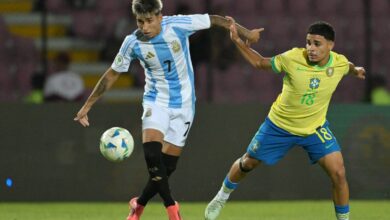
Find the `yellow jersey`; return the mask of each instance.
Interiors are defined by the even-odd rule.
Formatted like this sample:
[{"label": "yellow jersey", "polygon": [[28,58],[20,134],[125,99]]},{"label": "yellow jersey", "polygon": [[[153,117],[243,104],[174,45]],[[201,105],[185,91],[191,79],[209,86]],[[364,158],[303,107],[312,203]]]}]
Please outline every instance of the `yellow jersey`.
[{"label": "yellow jersey", "polygon": [[271,58],[272,68],[276,73],[284,72],[283,85],[283,89],[272,106],[268,116],[272,122],[281,128],[293,134],[301,136],[306,136],[315,133],[316,128],[320,127],[326,120],[326,115],[332,95],[343,76],[349,72],[349,62],[345,56],[331,51],[328,63],[324,66],[320,66],[312,64],[308,61],[306,48],[294,48],[290,50]]}]

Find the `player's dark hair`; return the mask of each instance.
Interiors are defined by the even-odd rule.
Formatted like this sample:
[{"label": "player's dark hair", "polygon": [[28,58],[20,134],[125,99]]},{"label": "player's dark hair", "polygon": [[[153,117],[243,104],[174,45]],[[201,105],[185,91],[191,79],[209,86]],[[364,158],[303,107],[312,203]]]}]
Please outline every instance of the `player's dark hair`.
[{"label": "player's dark hair", "polygon": [[307,33],[307,34],[320,35],[324,37],[324,38],[328,40],[335,41],[335,31],[333,27],[329,23],[322,21],[317,21],[309,26]]},{"label": "player's dark hair", "polygon": [[133,0],[132,3],[132,11],[134,15],[153,14],[157,15],[157,14],[161,13],[162,8],[163,4],[162,4],[161,0]]}]

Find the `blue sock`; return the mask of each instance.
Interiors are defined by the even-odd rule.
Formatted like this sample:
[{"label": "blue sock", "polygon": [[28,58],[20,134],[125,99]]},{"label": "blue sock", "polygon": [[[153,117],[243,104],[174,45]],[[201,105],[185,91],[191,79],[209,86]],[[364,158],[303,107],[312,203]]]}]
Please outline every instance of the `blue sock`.
[{"label": "blue sock", "polygon": [[238,183],[234,183],[229,180],[228,176],[226,176],[224,180],[223,184],[227,189],[232,191],[236,189],[238,187]]},{"label": "blue sock", "polygon": [[227,175],[223,182],[221,189],[218,192],[216,196],[216,197],[218,200],[227,201],[231,193],[237,188],[238,184],[239,183],[234,183],[229,180],[228,176]]},{"label": "blue sock", "polygon": [[335,205],[335,209],[337,220],[349,220],[349,205],[339,206],[340,205]]}]

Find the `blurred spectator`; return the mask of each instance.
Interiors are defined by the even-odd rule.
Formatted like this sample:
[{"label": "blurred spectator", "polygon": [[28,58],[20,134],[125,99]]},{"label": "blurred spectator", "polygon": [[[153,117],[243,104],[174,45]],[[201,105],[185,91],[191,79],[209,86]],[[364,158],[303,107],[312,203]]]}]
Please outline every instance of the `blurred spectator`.
[{"label": "blurred spectator", "polygon": [[0,70],[0,98],[1,100],[5,100],[9,96],[11,76],[9,69],[10,69],[9,61],[9,57],[8,54],[11,53],[14,45],[14,42],[8,30],[4,20],[2,16],[0,16]]},{"label": "blurred spectator", "polygon": [[69,70],[70,58],[68,54],[64,52],[60,52],[55,58],[54,62],[54,66],[55,72],[48,77],[44,86],[44,95],[45,101],[78,101],[82,99],[84,94],[84,84],[82,78],[78,74],[73,72]]},{"label": "blurred spectator", "polygon": [[124,39],[127,35],[131,34],[131,31],[135,30],[137,27],[133,20],[126,16],[127,17],[123,17],[118,21],[116,23],[113,32],[109,34],[106,39],[104,47],[102,50],[100,55],[102,60],[111,62],[115,57],[118,52],[118,47],[119,49]]},{"label": "blurred spectator", "polygon": [[30,78],[36,68],[37,62],[37,50],[32,39],[13,35],[9,31],[6,23],[2,16],[0,16],[0,100],[5,101],[17,100],[24,96],[30,90],[31,86]]},{"label": "blurred spectator", "polygon": [[24,99],[25,102],[35,104],[40,104],[44,102],[43,89],[44,84],[45,82],[45,78],[44,74],[37,72],[31,76],[31,81],[32,89],[30,92]]},{"label": "blurred spectator", "polygon": [[386,78],[382,75],[374,75],[372,79],[372,84],[373,88],[371,94],[371,100],[372,104],[377,105],[390,105],[390,92],[387,90],[386,85]]},{"label": "blurred spectator", "polygon": [[[230,64],[236,60],[238,56],[237,51],[235,47],[231,42],[229,34],[225,29],[218,27],[212,29],[206,30],[196,34],[190,39],[191,43],[191,58],[195,69],[200,63],[206,63],[211,62],[220,70],[225,70],[229,68]],[[190,14],[190,7],[184,4],[177,7],[177,14]],[[221,6],[215,6],[212,11],[208,12],[211,14],[224,14],[224,8]],[[211,52],[204,52],[209,51]]]}]

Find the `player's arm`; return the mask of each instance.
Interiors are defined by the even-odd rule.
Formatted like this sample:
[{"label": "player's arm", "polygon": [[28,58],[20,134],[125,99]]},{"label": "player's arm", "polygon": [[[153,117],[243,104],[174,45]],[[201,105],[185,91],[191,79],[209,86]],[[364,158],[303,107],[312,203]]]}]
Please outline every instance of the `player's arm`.
[{"label": "player's arm", "polygon": [[[242,26],[236,23],[237,29],[238,34],[249,41],[251,43],[257,42],[259,40],[260,36],[260,29],[257,29],[249,30]],[[217,15],[209,15],[211,24],[211,26],[217,26],[222,27],[228,30],[229,30],[231,21],[226,17],[227,18]]]},{"label": "player's arm", "polygon": [[92,92],[88,98],[85,103],[79,111],[74,119],[75,121],[79,121],[84,127],[89,126],[88,118],[87,114],[92,107],[95,102],[102,96],[104,92],[111,88],[111,87],[118,78],[119,77],[119,73],[115,71],[111,68],[109,68],[101,77],[95,86]]},{"label": "player's arm", "polygon": [[[231,25],[230,26],[230,36],[232,40],[235,44],[240,52],[247,61],[253,66],[258,69],[267,70],[272,70],[272,67],[271,58],[268,58],[264,57],[260,54],[251,48],[250,49],[249,43],[245,43],[239,36],[237,32],[237,26],[233,18],[229,17],[227,17]],[[259,28],[259,33],[264,30],[262,27],[260,30]]]},{"label": "player's arm", "polygon": [[364,81],[366,72],[365,69],[362,67],[356,67],[353,63],[349,62],[349,70],[348,74],[351,74],[360,79],[363,79]]}]

